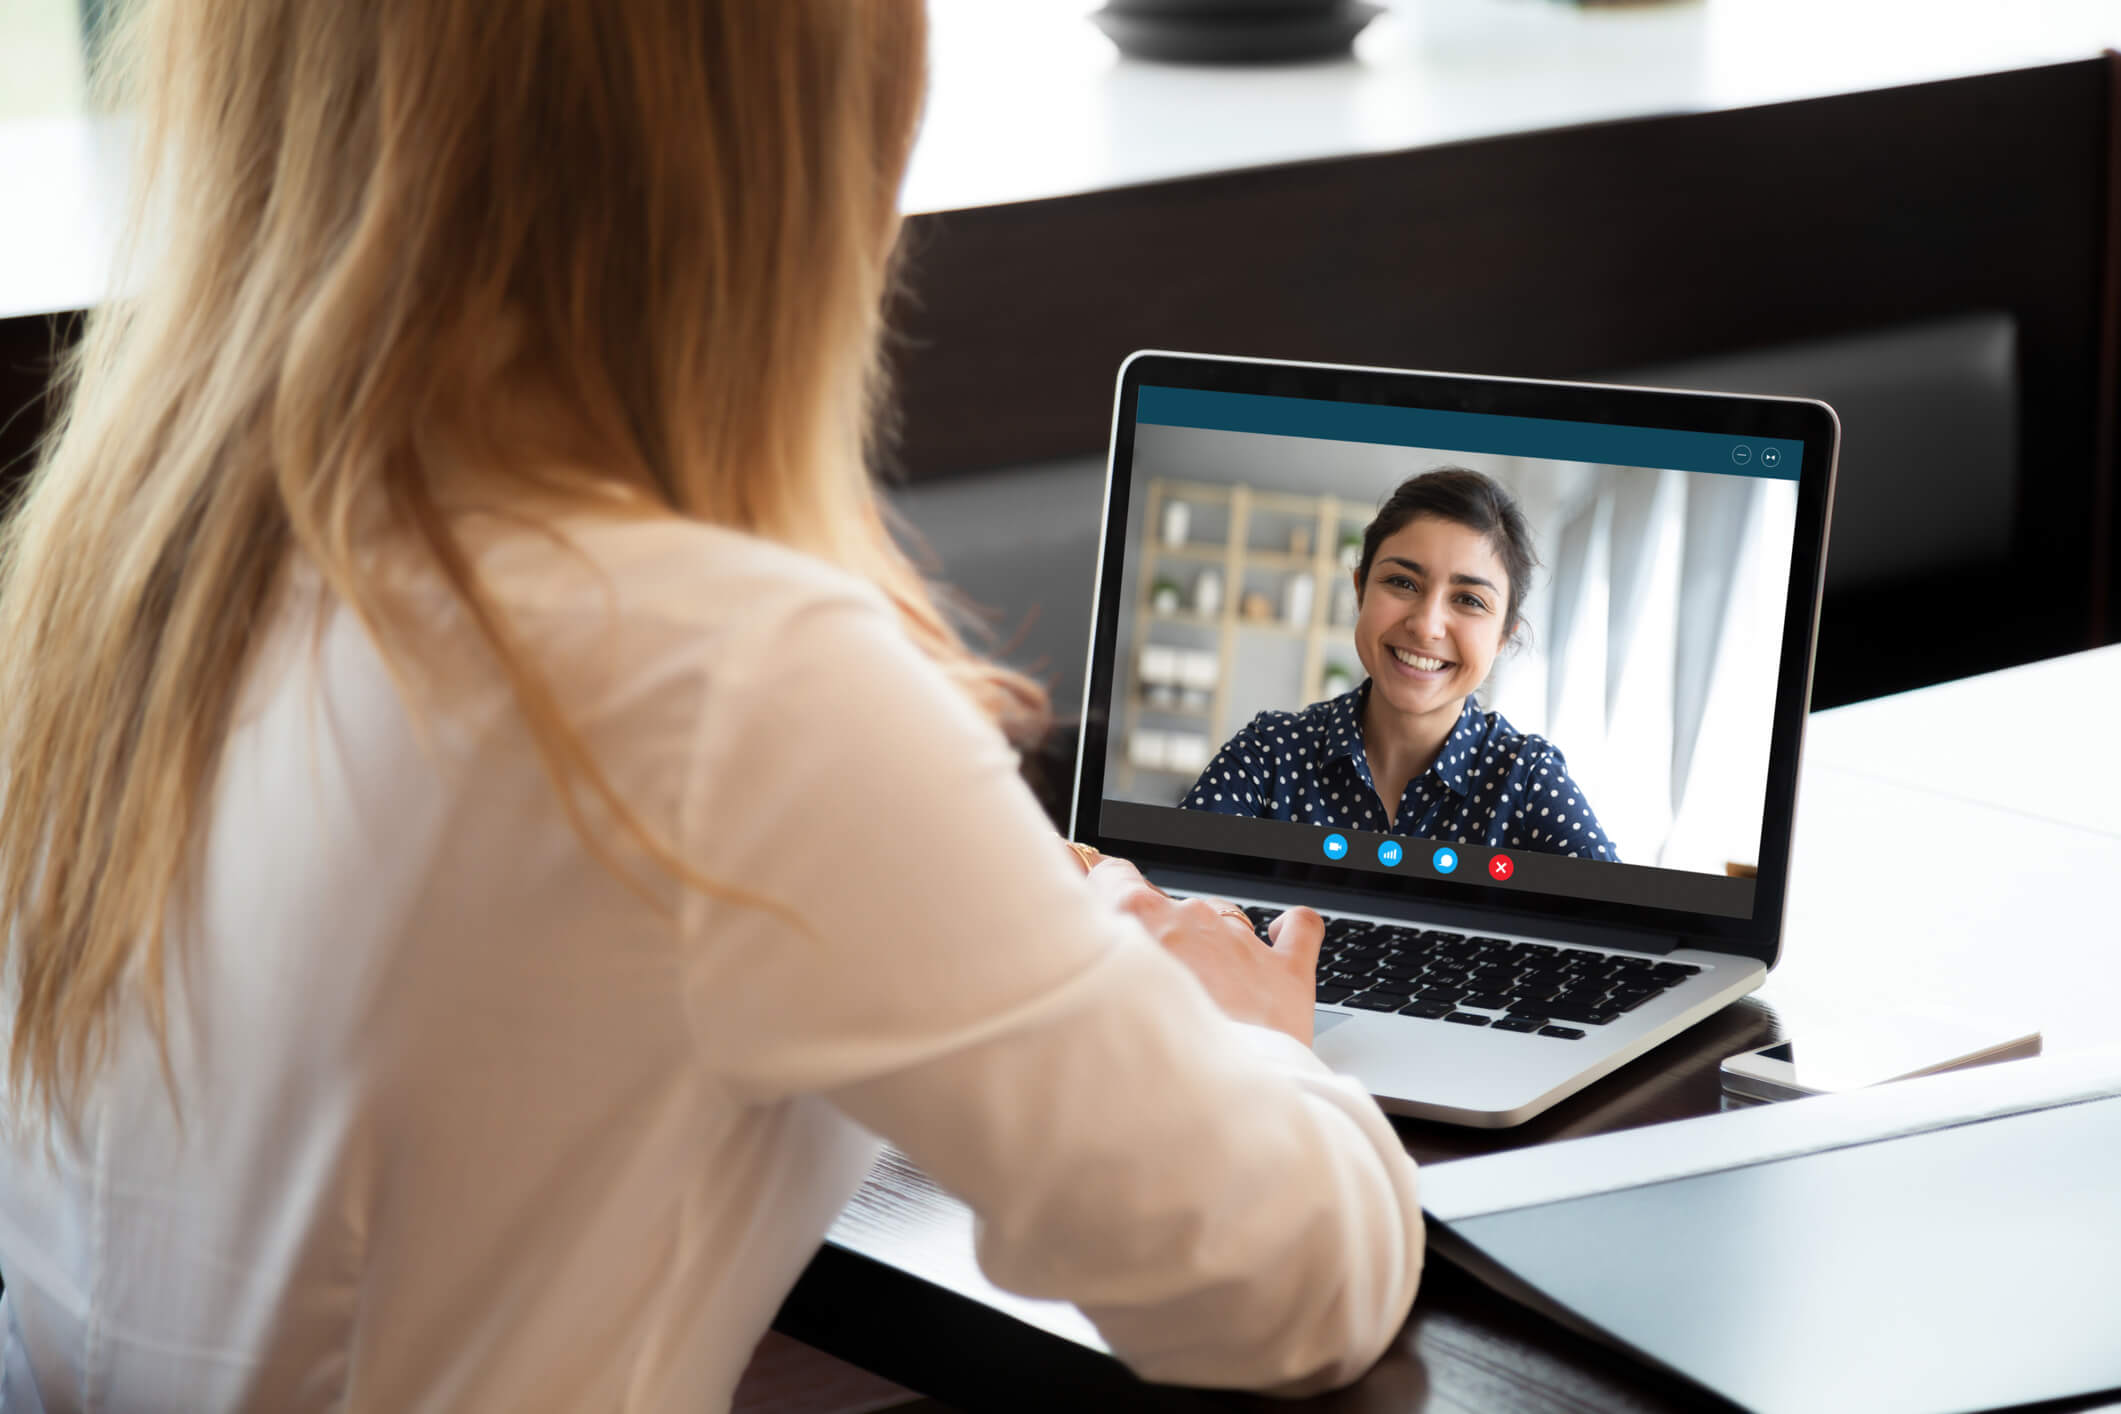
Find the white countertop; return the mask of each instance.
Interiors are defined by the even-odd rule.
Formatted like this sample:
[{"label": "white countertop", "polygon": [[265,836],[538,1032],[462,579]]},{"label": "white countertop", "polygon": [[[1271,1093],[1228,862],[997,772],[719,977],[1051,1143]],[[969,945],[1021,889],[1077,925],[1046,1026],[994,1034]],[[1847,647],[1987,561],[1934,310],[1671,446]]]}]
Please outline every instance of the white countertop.
[{"label": "white countertop", "polygon": [[1804,747],[1807,772],[1826,769],[1884,783],[1923,788],[1943,797],[2121,841],[2121,715],[2121,645],[2048,660],[1814,714]]},{"label": "white countertop", "polygon": [[2109,998],[2121,982],[2121,750],[2112,727],[2121,690],[2121,646],[2094,650],[1817,713],[1808,724],[1781,963],[1759,993],[1791,1030],[1860,1019],[1864,1011],[1882,1009],[2025,1023],[2043,1029],[2050,1052],[2072,1051],[2112,1041]]},{"label": "white countertop", "polygon": [[1085,19],[1089,0],[931,0],[934,58],[929,112],[905,190],[907,210],[931,211],[1028,199],[1261,164],[1418,146],[1620,118],[1743,107],[2088,57],[2121,42],[2121,4],[2100,0],[1690,0],[1584,7],[1557,0],[1394,0],[1361,37],[1353,60],[1246,70],[1124,61]]},{"label": "white countertop", "polygon": [[11,120],[0,124],[0,318],[85,308],[99,301],[108,289],[113,249],[124,218],[124,153],[121,123],[74,115]]},{"label": "white countertop", "polygon": [[[2108,0],[1661,0],[1584,8],[1558,0],[1399,0],[1361,36],[1354,59],[1269,68],[1185,67],[1124,60],[1086,20],[1092,0],[933,0],[932,97],[902,199],[908,212],[935,211],[1060,195],[1213,171],[1344,154],[1390,150],[1618,118],[1748,106],[2092,56],[2121,41],[2121,4]],[[0,122],[0,317],[89,305],[104,294],[125,179],[121,139],[106,122],[71,114]]]}]

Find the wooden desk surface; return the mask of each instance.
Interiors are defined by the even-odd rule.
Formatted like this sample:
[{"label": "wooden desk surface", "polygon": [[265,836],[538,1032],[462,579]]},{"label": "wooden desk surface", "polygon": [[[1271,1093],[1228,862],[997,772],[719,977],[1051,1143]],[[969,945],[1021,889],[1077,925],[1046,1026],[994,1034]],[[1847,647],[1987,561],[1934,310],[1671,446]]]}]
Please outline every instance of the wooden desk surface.
[{"label": "wooden desk surface", "polygon": [[[1808,744],[1783,959],[1764,988],[1517,1130],[1495,1132],[1395,1120],[1409,1151],[1423,1163],[1713,1113],[1725,1106],[1716,1069],[1722,1058],[1828,1016],[1893,1007],[2026,1017],[2044,1028],[2050,1053],[2111,1041],[2111,997],[2121,990],[2121,931],[2113,921],[2121,845],[2112,792],[2121,792],[2121,749],[2108,739],[2067,747],[2075,723],[2096,734],[2121,686],[2121,648],[2095,651],[1814,716]],[[1331,1410],[1673,1410],[1706,1408],[1703,1394],[1507,1302],[1433,1257],[1412,1317],[1388,1356],[1355,1387],[1296,1405],[1142,1385],[1101,1352],[1093,1329],[1071,1306],[1018,1299],[987,1284],[971,1259],[969,1212],[889,1156],[842,1217],[784,1309],[778,1328],[965,1410],[1279,1408]],[[2030,702],[2043,725],[2030,737],[2014,725]],[[2056,791],[2054,772],[2073,775],[2077,789]],[[2099,1408],[2096,1396],[2054,1409]]]}]

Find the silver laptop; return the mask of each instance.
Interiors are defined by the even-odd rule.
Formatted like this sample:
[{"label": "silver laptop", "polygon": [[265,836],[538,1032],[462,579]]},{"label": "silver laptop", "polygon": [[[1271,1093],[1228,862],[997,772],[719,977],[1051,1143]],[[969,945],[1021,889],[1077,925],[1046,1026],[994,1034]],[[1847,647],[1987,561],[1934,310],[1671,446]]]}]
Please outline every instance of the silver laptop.
[{"label": "silver laptop", "polygon": [[1497,1128],[1525,1121],[1758,986],[1777,957],[1838,439],[1833,411],[1819,402],[1147,352],[1130,357],[1119,373],[1071,837],[1135,861],[1164,889],[1236,900],[1260,925],[1297,903],[1326,916],[1315,1046],[1322,1059],[1362,1080],[1389,1111],[1457,1124]]}]

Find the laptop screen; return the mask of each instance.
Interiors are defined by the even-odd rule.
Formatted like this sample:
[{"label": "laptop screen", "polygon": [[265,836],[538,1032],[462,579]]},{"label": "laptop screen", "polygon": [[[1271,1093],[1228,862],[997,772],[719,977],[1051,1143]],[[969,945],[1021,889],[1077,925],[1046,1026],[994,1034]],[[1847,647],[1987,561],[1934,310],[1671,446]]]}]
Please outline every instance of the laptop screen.
[{"label": "laptop screen", "polygon": [[1766,844],[1771,761],[1789,611],[1806,441],[1788,436],[1139,383],[1123,409],[1106,575],[1094,692],[1104,693],[1098,836],[1238,864],[1318,866],[1352,887],[1532,904],[1535,896],[1750,920]]}]

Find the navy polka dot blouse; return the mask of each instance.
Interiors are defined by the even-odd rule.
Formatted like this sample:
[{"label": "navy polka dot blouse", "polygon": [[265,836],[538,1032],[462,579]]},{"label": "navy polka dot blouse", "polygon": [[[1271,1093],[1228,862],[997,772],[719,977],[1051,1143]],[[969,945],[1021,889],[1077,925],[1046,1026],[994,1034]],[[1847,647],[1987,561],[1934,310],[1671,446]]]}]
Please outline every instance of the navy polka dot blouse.
[{"label": "navy polka dot blouse", "polygon": [[1498,713],[1484,711],[1469,697],[1435,764],[1407,784],[1393,821],[1388,824],[1364,753],[1360,725],[1370,683],[1296,713],[1262,712],[1224,744],[1183,801],[1180,808],[1618,862],[1619,857],[1557,749],[1542,737],[1518,732]]}]

